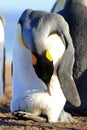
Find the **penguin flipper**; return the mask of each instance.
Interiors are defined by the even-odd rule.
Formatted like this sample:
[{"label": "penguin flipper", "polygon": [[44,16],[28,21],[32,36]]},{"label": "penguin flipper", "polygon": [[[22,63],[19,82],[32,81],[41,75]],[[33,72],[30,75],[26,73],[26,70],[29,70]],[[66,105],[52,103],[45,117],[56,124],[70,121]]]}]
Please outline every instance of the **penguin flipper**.
[{"label": "penguin flipper", "polygon": [[72,105],[76,106],[80,106],[81,102],[80,99],[79,94],[76,87],[72,74],[75,57],[74,59],[74,49],[71,37],[69,33],[66,33],[70,31],[68,31],[66,32],[64,32],[64,34],[65,40],[67,44],[66,51],[64,53],[58,68],[58,74],[61,86],[61,87],[66,98]]}]

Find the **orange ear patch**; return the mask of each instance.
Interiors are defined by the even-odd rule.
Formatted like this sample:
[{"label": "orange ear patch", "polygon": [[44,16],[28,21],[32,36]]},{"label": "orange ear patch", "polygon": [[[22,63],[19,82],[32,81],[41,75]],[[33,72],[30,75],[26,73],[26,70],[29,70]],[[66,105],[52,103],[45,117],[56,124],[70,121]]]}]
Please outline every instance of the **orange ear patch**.
[{"label": "orange ear patch", "polygon": [[33,65],[36,65],[37,63],[37,59],[35,55],[33,53],[32,55],[32,61]]}]

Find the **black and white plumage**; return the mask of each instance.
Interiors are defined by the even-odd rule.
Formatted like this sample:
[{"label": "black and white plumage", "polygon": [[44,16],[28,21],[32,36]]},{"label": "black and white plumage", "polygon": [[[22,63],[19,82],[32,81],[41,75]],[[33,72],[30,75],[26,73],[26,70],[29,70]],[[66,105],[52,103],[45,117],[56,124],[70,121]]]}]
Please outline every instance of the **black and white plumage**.
[{"label": "black and white plumage", "polygon": [[0,96],[1,98],[4,92],[4,89],[5,85],[4,87],[5,83],[5,53],[4,40],[4,19],[2,15],[0,15]]},{"label": "black and white plumage", "polygon": [[67,111],[73,114],[74,115],[78,115],[87,116],[87,0],[66,0],[66,2],[64,8],[64,9],[57,13],[60,13],[65,19],[68,23],[69,25],[71,37],[72,37],[74,46],[75,48],[75,58],[74,71],[73,73],[75,82],[81,99],[81,103],[80,107],[77,107],[79,108],[73,106],[69,103],[66,104],[65,109]]},{"label": "black and white plumage", "polygon": [[80,99],[73,79],[72,74],[72,70],[74,62],[74,49],[70,35],[68,26],[64,19],[59,15],[41,11],[33,11],[29,9],[25,10],[19,20],[17,28],[16,35],[14,40],[13,53],[13,86],[12,91],[13,89],[13,95],[11,103],[11,110],[12,112],[19,111],[24,111],[34,113],[35,115],[46,114],[49,122],[57,122],[65,104],[66,100],[66,99],[74,105],[77,106],[81,105],[80,104]]}]

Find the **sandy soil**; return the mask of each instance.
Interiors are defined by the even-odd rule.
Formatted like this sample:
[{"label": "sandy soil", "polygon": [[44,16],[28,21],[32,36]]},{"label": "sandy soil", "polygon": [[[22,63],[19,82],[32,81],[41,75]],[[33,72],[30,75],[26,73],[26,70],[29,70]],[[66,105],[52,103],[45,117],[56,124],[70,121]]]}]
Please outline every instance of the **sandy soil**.
[{"label": "sandy soil", "polygon": [[37,122],[30,120],[26,120],[20,119],[20,120],[14,117],[10,111],[10,110],[9,106],[12,95],[11,74],[11,64],[9,63],[10,64],[6,64],[6,77],[5,92],[4,96],[0,99],[0,130],[9,130],[7,129],[12,130],[12,129],[15,130],[87,130],[87,117],[73,117],[79,121],[78,123],[45,123]]}]

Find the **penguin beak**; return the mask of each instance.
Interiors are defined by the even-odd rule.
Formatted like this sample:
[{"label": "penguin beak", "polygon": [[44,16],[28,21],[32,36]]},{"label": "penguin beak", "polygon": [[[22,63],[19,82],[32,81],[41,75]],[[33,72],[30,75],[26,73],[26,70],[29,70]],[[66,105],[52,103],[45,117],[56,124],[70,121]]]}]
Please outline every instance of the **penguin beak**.
[{"label": "penguin beak", "polygon": [[47,90],[49,95],[52,96],[50,89],[50,87],[48,83],[47,86]]}]

